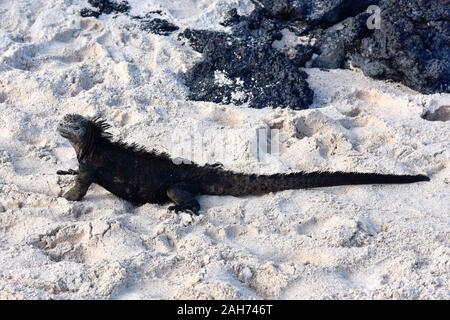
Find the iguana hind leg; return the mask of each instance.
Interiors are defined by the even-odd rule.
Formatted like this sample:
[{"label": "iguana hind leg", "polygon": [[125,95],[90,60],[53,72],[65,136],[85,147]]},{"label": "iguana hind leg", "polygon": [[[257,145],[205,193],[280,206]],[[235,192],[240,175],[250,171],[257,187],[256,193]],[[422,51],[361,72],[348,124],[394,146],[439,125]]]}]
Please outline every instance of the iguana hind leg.
[{"label": "iguana hind leg", "polygon": [[198,202],[195,198],[196,193],[196,188],[192,185],[184,183],[180,183],[170,187],[167,191],[167,195],[175,204],[174,206],[170,206],[168,209],[177,213],[182,212],[187,212],[192,214],[199,215],[200,206]]}]

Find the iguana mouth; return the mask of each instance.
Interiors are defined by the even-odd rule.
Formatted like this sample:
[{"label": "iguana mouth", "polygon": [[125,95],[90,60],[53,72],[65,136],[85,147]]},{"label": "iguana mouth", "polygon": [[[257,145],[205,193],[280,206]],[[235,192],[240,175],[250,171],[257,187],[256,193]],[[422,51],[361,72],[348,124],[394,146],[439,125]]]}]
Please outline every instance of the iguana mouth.
[{"label": "iguana mouth", "polygon": [[66,138],[68,138],[70,133],[63,125],[59,124],[57,128],[58,133],[63,137]]}]

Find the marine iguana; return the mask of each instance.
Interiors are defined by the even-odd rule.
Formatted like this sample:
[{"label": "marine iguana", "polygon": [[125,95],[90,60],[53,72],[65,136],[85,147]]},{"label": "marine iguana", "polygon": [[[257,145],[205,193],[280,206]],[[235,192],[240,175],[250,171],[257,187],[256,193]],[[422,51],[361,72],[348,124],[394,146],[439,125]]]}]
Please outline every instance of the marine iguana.
[{"label": "marine iguana", "polygon": [[70,201],[80,201],[85,195],[90,185],[96,183],[117,196],[138,205],[146,203],[166,203],[172,201],[175,205],[168,207],[171,211],[179,212],[183,211],[198,215],[200,208],[196,196],[201,194],[210,195],[230,195],[235,196],[258,195],[290,189],[308,188],[347,185],[372,184],[395,184],[410,183],[431,180],[425,175],[399,175],[367,173],[321,172],[299,172],[284,174],[263,175],[239,173],[223,169],[220,164],[200,166],[193,163],[176,164],[168,154],[149,151],[134,144],[129,145],[120,140],[115,142],[108,130],[111,126],[99,117],[88,118],[75,114],[67,114],[59,124],[57,129],[61,136],[69,140],[75,150],[79,164],[79,170],[59,171],[59,174],[76,174],[76,184],[63,196]]}]

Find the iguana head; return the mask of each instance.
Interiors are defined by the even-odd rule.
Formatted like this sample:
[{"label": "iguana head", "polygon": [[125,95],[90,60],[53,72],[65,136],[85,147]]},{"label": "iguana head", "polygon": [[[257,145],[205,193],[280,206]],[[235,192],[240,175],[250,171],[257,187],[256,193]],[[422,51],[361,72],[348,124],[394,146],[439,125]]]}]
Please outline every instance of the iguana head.
[{"label": "iguana head", "polygon": [[67,139],[73,144],[81,144],[86,137],[86,135],[89,130],[90,125],[89,120],[80,115],[76,114],[66,114],[63,119],[59,122],[57,130],[61,136]]},{"label": "iguana head", "polygon": [[81,159],[90,154],[94,149],[98,138],[110,135],[106,131],[110,126],[98,117],[91,118],[87,118],[77,114],[66,114],[58,125],[57,130],[61,136],[69,140],[69,141],[76,151],[78,159]]}]

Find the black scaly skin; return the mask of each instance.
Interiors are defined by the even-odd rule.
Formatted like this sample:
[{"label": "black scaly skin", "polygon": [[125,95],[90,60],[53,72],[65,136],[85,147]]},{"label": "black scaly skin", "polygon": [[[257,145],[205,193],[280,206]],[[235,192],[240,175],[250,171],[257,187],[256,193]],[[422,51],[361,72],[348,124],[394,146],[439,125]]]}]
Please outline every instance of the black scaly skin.
[{"label": "black scaly skin", "polygon": [[222,169],[221,163],[202,166],[187,163],[177,164],[167,154],[148,151],[135,145],[128,145],[120,141],[112,141],[111,136],[106,130],[111,127],[99,118],[88,119],[78,115],[66,115],[58,128],[61,135],[69,140],[76,150],[79,163],[79,170],[60,171],[60,173],[77,174],[75,186],[63,196],[72,202],[81,200],[92,183],[96,183],[117,196],[135,204],[175,202],[169,209],[178,212],[183,211],[198,214],[200,207],[195,197],[200,194],[215,195],[230,195],[235,196],[258,195],[290,189],[294,189],[363,184],[397,184],[429,181],[429,177],[422,175],[389,175],[370,173],[318,172],[307,173],[299,172],[287,174],[261,175],[238,173]]}]

